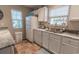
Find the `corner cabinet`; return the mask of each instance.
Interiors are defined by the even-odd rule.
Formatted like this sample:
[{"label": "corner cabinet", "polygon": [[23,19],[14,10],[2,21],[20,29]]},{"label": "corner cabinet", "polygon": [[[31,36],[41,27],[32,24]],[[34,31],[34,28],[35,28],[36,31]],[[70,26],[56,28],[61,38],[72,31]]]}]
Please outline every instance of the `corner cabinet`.
[{"label": "corner cabinet", "polygon": [[38,21],[45,21],[45,23],[48,19],[48,7],[41,7],[43,8],[39,8],[38,11]]}]

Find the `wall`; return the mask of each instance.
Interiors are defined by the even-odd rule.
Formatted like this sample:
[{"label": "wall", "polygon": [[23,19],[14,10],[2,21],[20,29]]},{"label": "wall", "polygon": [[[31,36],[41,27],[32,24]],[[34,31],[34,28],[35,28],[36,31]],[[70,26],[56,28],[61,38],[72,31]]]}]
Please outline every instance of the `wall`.
[{"label": "wall", "polygon": [[4,15],[3,19],[1,20],[0,21],[0,27],[8,27],[10,31],[14,38],[15,38],[15,34],[14,31],[23,31],[24,34],[25,31],[24,27],[25,29],[25,25],[22,26],[24,26],[23,29],[16,30],[18,29],[14,30],[12,26],[11,15],[11,9],[19,10],[22,11],[22,19],[23,17],[22,21],[23,19],[23,24],[25,24],[24,20],[25,22],[25,16],[27,15],[28,11],[28,9],[26,7],[22,6],[18,5],[20,6],[16,5],[18,6],[14,5],[8,5],[10,6],[6,5],[0,5],[0,9],[3,11]]},{"label": "wall", "polygon": [[68,27],[69,30],[75,30],[79,31],[79,21],[70,21]]},{"label": "wall", "polygon": [[70,30],[78,30],[79,32],[79,5],[72,5],[70,8],[70,15],[69,19],[68,28]]},{"label": "wall", "polygon": [[70,20],[75,19],[73,18],[79,19],[79,5],[72,5],[70,8]]}]

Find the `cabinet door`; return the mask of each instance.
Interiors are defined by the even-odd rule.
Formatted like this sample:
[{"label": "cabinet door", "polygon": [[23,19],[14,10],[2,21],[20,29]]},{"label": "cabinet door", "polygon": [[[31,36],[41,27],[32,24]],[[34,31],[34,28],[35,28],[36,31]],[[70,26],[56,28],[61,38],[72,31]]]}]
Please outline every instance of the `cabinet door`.
[{"label": "cabinet door", "polygon": [[48,21],[48,7],[44,7],[45,10],[44,15],[45,13],[44,17],[44,21]]},{"label": "cabinet door", "polygon": [[60,42],[58,41],[54,38],[50,38],[49,43],[49,50],[55,53],[59,53],[60,49]]},{"label": "cabinet door", "polygon": [[37,44],[42,45],[42,40],[41,38],[42,34],[41,36],[41,31],[37,30],[34,30],[34,40]]},{"label": "cabinet door", "polygon": [[48,45],[49,39],[49,33],[47,32],[43,32],[43,36],[42,38],[43,44],[43,48],[44,46],[47,50],[48,49]]},{"label": "cabinet door", "polygon": [[78,48],[71,45],[66,44],[62,43],[61,49],[61,53],[66,54],[70,54],[77,53]]},{"label": "cabinet door", "polygon": [[38,9],[38,21],[47,21],[48,17],[48,8],[47,7],[43,7],[43,8]]},{"label": "cabinet door", "polygon": [[40,8],[39,10],[38,8],[38,21],[44,21],[44,11],[45,13],[44,8]]}]

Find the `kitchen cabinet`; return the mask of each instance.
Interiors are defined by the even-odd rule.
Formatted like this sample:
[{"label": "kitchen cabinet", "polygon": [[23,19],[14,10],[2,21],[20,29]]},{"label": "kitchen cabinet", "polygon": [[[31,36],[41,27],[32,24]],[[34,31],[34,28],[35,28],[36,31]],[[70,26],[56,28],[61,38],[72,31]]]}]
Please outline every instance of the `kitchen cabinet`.
[{"label": "kitchen cabinet", "polygon": [[50,33],[49,45],[49,50],[52,52],[56,53],[60,53],[61,40],[61,36],[56,35],[52,33],[51,35]]},{"label": "kitchen cabinet", "polygon": [[77,5],[72,5],[70,9],[70,21],[79,21],[79,6]]},{"label": "kitchen cabinet", "polygon": [[18,43],[22,41],[22,32],[15,32],[16,39],[16,43]]},{"label": "kitchen cabinet", "polygon": [[79,53],[79,41],[75,40],[71,39],[73,38],[63,37],[61,47],[61,53],[66,54],[72,54],[76,53],[74,54]]},{"label": "kitchen cabinet", "polygon": [[48,8],[46,7],[41,7],[43,8],[39,8],[38,11],[38,21],[45,21],[45,23],[48,19]]},{"label": "kitchen cabinet", "polygon": [[49,37],[49,33],[48,32],[44,32],[43,30],[42,35],[42,42],[43,42],[42,46],[46,48],[47,49],[48,49]]},{"label": "kitchen cabinet", "polygon": [[77,48],[67,44],[63,43],[62,42],[61,53],[64,54],[68,54],[77,53]]},{"label": "kitchen cabinet", "polygon": [[[79,41],[77,37],[77,40],[75,36],[75,38],[73,37],[74,38],[70,37],[70,34],[68,37],[67,34],[60,34],[62,33],[58,34],[60,33],[55,33],[51,32],[53,33],[50,32],[38,29],[34,29],[34,41],[38,44],[45,48],[54,53],[65,54],[73,54],[77,53],[75,54],[79,53]],[[65,37],[65,35],[66,35],[66,36]]]},{"label": "kitchen cabinet", "polygon": [[34,30],[34,42],[35,42],[40,45],[42,45],[42,32],[39,30]]}]

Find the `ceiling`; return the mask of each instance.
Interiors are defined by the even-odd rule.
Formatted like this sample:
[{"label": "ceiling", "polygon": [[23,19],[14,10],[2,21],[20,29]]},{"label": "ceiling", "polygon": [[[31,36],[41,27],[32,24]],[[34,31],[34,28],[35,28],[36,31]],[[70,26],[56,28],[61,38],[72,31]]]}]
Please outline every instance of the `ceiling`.
[{"label": "ceiling", "polygon": [[46,5],[23,5],[26,7],[30,9],[31,11],[39,8],[44,6]]}]

